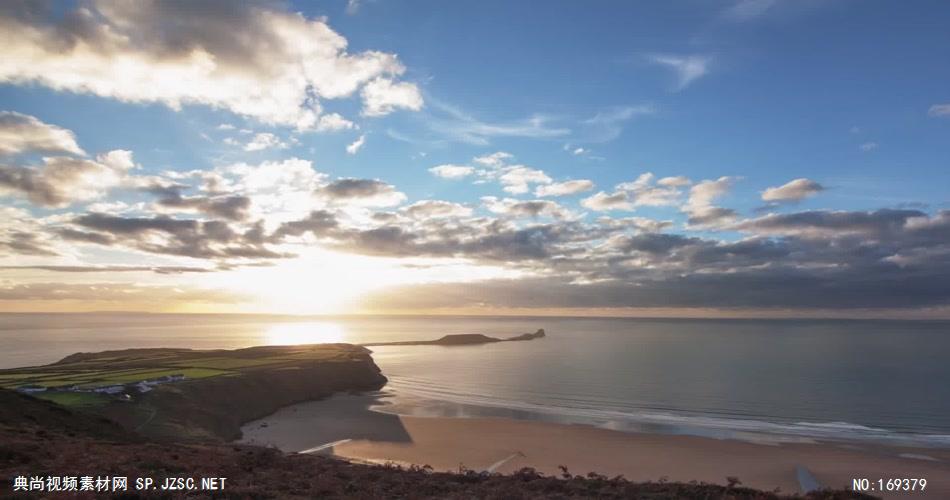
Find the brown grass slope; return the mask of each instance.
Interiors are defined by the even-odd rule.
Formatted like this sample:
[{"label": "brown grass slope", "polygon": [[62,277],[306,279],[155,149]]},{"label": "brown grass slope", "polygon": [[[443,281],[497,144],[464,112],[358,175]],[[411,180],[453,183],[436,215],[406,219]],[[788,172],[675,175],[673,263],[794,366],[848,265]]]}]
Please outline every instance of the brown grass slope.
[{"label": "brown grass slope", "polygon": [[[131,485],[136,477],[152,477],[160,481],[167,477],[226,477],[226,490],[217,493],[217,498],[269,498],[412,499],[433,498],[456,499],[539,499],[578,498],[681,499],[777,499],[791,497],[734,486],[658,482],[638,483],[595,475],[557,478],[525,470],[509,475],[471,473],[435,473],[423,468],[403,469],[393,467],[352,464],[330,458],[308,455],[285,455],[273,449],[208,442],[198,443],[151,442],[97,416],[63,408],[52,403],[0,389],[0,498],[23,498],[24,494],[12,492],[12,478],[22,475],[104,475],[128,477]],[[802,498],[817,499],[873,498],[854,493],[838,491],[813,494]],[[124,498],[181,498],[182,494],[157,490],[143,493],[131,491]],[[192,492],[187,498],[212,498],[213,492]]]}]

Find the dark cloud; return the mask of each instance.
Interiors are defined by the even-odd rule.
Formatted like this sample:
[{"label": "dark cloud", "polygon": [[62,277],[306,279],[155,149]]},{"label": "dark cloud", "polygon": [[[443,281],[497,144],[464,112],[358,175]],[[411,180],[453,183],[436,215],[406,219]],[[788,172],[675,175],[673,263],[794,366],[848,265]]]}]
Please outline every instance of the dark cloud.
[{"label": "dark cloud", "polygon": [[269,249],[264,243],[259,225],[244,232],[237,231],[223,221],[203,221],[175,219],[163,216],[148,218],[123,217],[96,213],[89,213],[76,218],[71,222],[79,227],[93,232],[75,231],[70,235],[91,242],[107,242],[112,245],[119,244],[151,253],[183,256],[204,259],[261,259],[284,258],[292,256]]},{"label": "dark cloud", "polygon": [[369,300],[373,307],[468,307],[485,304],[500,307],[676,307],[833,309],[938,307],[950,304],[950,210],[930,216],[916,211],[881,210],[870,212],[807,212],[749,220],[739,225],[745,232],[762,231],[746,239],[728,241],[650,232],[628,235],[596,230],[579,223],[540,225],[513,231],[498,225],[495,230],[470,231],[473,237],[433,240],[432,232],[409,233],[393,228],[373,234],[374,253],[452,255],[488,261],[497,259],[524,270],[562,278],[408,287]]},{"label": "dark cloud", "polygon": [[382,192],[392,190],[392,186],[379,180],[347,178],[335,181],[321,188],[321,193],[325,194],[331,198],[339,199],[368,197],[377,195]]},{"label": "dark cloud", "polygon": [[0,165],[0,192],[6,190],[21,194],[36,205],[53,208],[63,207],[77,201],[94,199],[103,195],[110,189],[120,184],[131,164],[131,157],[125,152],[116,151],[104,154],[94,160],[66,157],[48,157],[38,166]]},{"label": "dark cloud", "polygon": [[279,241],[286,236],[300,236],[307,233],[312,234],[317,237],[321,237],[333,233],[338,229],[339,225],[335,215],[331,212],[324,210],[317,210],[310,213],[306,218],[294,221],[287,222],[281,225],[274,234],[272,238],[275,241]]},{"label": "dark cloud", "polygon": [[194,303],[211,303],[224,304],[245,302],[249,297],[227,291],[176,286],[144,286],[110,283],[77,284],[57,283],[31,283],[6,286],[0,285],[0,301],[74,301],[84,303],[103,303],[126,304],[137,301],[154,306],[164,306]]},{"label": "dark cloud", "polygon": [[927,214],[918,210],[881,209],[873,212],[853,211],[809,211],[786,214],[772,214],[735,224],[735,229],[742,231],[761,234],[798,235],[806,236],[822,234],[832,236],[850,234],[858,234],[870,237],[878,237],[903,231],[908,220],[914,218],[927,218]]},{"label": "dark cloud", "polygon": [[153,272],[157,274],[173,274],[196,273],[204,273],[214,270],[210,268],[183,266],[79,266],[57,265],[35,265],[33,266],[0,266],[0,270],[37,270],[54,272],[73,273],[100,273],[129,272]]},{"label": "dark cloud", "polygon": [[734,220],[738,215],[736,211],[728,208],[718,207],[711,207],[700,210],[696,210],[690,213],[687,220],[688,225],[698,227],[714,227]]},{"label": "dark cloud", "polygon": [[235,221],[246,220],[251,204],[251,199],[246,196],[223,196],[213,197],[195,196],[189,197],[177,196],[160,198],[157,202],[161,207],[190,210],[194,210],[209,215]]},{"label": "dark cloud", "polygon": [[0,249],[4,250],[8,253],[25,255],[40,256],[55,256],[59,254],[56,251],[49,247],[47,243],[39,238],[36,233],[25,232],[13,230],[5,232],[0,238]]},{"label": "dark cloud", "polygon": [[798,269],[780,268],[736,273],[698,274],[632,281],[613,281],[581,284],[555,279],[533,279],[471,283],[453,283],[406,286],[367,296],[364,306],[385,309],[484,307],[562,308],[667,308],[686,307],[709,308],[832,309],[915,308],[947,305],[950,301],[950,269],[945,268],[937,275],[926,273],[904,273],[892,268],[870,275],[844,271],[813,273]]},{"label": "dark cloud", "polygon": [[332,202],[338,202],[349,201],[370,206],[390,206],[399,204],[406,199],[405,195],[395,189],[392,185],[378,180],[368,179],[344,178],[332,182],[318,189],[316,193],[319,197],[325,198]]}]

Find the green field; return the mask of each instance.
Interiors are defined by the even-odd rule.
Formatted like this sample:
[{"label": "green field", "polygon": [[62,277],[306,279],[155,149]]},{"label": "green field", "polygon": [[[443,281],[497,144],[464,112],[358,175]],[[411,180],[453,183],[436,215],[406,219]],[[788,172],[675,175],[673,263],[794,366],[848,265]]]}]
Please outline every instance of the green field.
[{"label": "green field", "polygon": [[[329,362],[346,360],[349,356],[334,346],[286,346],[279,348],[256,348],[239,351],[199,351],[168,349],[147,349],[73,355],[61,362],[45,366],[0,371],[0,387],[11,389],[27,386],[37,386],[52,389],[64,389],[75,386],[86,390],[113,385],[127,385],[174,375],[183,375],[186,380],[202,379],[219,376],[236,376],[247,370],[292,368],[308,362]],[[70,406],[86,400],[79,396],[71,397],[64,391],[52,391],[41,397],[52,400],[59,399]]]},{"label": "green field", "polygon": [[92,407],[101,405],[110,401],[109,397],[98,393],[78,392],[45,392],[33,394],[35,397],[53,402],[68,407]]}]

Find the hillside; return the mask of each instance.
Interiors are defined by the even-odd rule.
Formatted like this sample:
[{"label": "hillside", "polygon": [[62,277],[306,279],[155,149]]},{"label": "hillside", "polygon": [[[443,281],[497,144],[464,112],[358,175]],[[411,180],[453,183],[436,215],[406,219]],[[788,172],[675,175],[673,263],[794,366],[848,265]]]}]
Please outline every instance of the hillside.
[{"label": "hillside", "polygon": [[298,346],[269,346],[230,350],[144,349],[75,354],[47,366],[0,371],[0,387],[28,392],[36,397],[105,417],[145,436],[175,440],[232,440],[240,437],[240,426],[248,421],[265,416],[284,406],[329,396],[336,392],[379,389],[387,380],[372,360],[369,349],[347,344],[322,344]]},{"label": "hillside", "polygon": [[[226,498],[330,498],[363,499],[389,498],[500,499],[597,498],[656,499],[780,499],[793,497],[733,486],[657,482],[637,483],[595,475],[552,477],[525,470],[509,475],[493,475],[464,471],[457,473],[435,473],[424,468],[402,469],[388,466],[354,464],[326,457],[311,455],[285,455],[273,449],[206,442],[184,443],[150,442],[92,415],[6,390],[0,390],[0,497],[18,498],[24,495],[12,492],[12,479],[19,476],[79,476],[97,474],[128,477],[130,486],[139,477],[224,477]],[[803,497],[810,499],[850,499],[873,498],[849,492],[827,492]],[[180,496],[157,491],[131,492],[130,498],[176,498]],[[209,498],[210,494],[192,492],[188,498]]]}]

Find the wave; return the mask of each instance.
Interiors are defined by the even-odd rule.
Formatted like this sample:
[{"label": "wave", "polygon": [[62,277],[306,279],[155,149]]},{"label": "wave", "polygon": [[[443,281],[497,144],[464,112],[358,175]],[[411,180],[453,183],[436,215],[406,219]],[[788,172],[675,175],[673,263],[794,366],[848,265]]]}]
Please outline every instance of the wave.
[{"label": "wave", "polygon": [[[950,435],[902,432],[841,421],[819,422],[784,422],[728,415],[696,414],[652,408],[621,410],[596,408],[598,402],[568,397],[543,397],[544,403],[511,400],[484,393],[462,392],[432,382],[392,376],[387,387],[393,397],[377,410],[399,414],[484,417],[501,416],[584,424],[623,431],[698,435],[707,437],[740,439],[759,442],[842,441],[860,441],[896,445],[950,448]],[[456,406],[446,409],[446,403]]]}]

